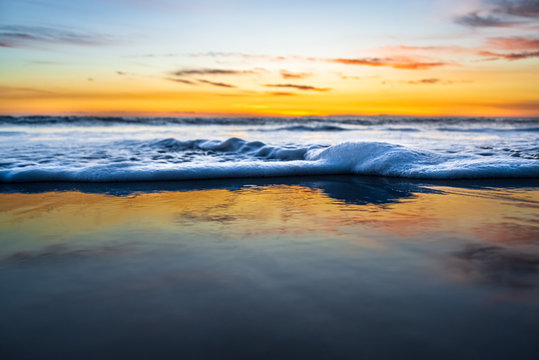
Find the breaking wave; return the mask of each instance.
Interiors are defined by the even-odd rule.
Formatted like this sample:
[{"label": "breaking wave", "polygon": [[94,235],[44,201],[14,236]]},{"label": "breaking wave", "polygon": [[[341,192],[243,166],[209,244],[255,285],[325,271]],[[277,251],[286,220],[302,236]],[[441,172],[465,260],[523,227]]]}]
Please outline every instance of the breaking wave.
[{"label": "breaking wave", "polygon": [[0,164],[0,182],[32,182],[55,181],[97,182],[150,181],[284,176],[346,174],[371,175],[431,179],[520,178],[539,177],[539,160],[531,158],[518,158],[500,154],[486,157],[479,154],[450,154],[409,148],[404,146],[380,142],[347,142],[331,146],[313,145],[304,147],[298,146],[271,146],[259,141],[248,141],[238,138],[231,138],[225,141],[200,139],[183,141],[171,138],[152,140],[129,140],[112,142],[105,149],[100,148],[89,154],[86,149],[80,153],[74,148],[66,154],[50,153],[41,153],[39,158],[6,160]]}]

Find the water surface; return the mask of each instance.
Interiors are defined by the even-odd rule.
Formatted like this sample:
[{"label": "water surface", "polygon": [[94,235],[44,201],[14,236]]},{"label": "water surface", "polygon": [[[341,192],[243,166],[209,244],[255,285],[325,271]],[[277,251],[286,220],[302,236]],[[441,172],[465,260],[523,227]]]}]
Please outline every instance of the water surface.
[{"label": "water surface", "polygon": [[370,177],[340,176],[154,183],[91,184],[72,183],[4,184],[0,189],[0,351],[4,358],[138,358],[161,357],[202,358],[233,358],[392,359],[396,357],[457,359],[534,359],[539,350],[539,189],[533,180],[427,182]]}]

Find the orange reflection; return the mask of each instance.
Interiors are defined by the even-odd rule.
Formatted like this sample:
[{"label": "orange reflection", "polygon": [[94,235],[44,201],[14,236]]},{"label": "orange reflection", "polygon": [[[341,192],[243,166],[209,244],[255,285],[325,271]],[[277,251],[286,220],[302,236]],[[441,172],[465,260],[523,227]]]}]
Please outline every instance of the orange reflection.
[{"label": "orange reflection", "polygon": [[530,241],[539,237],[536,215],[539,191],[528,191],[525,198],[508,198],[506,193],[496,190],[471,190],[458,192],[451,188],[437,188],[445,194],[419,194],[396,203],[359,205],[333,199],[321,190],[307,187],[278,185],[246,188],[238,191],[226,190],[205,190],[177,192],[148,193],[127,197],[71,192],[59,192],[36,194],[0,194],[0,232],[14,239],[31,244],[36,238],[53,243],[61,243],[77,236],[102,233],[116,231],[168,232],[172,234],[213,235],[227,238],[257,240],[270,236],[281,236],[319,238],[335,237],[357,242],[364,246],[382,248],[390,246],[384,239],[404,238],[421,240],[438,239],[439,235],[500,243]]}]

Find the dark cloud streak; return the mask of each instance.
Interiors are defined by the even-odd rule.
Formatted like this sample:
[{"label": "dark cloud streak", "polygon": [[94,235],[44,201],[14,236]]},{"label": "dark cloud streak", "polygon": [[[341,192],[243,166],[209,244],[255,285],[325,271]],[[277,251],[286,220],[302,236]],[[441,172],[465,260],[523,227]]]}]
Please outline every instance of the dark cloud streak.
[{"label": "dark cloud streak", "polygon": [[235,88],[237,87],[231,84],[220,82],[215,82],[203,79],[197,79],[198,82],[211,85],[213,86],[227,88]]},{"label": "dark cloud streak", "polygon": [[448,63],[441,61],[420,61],[408,58],[398,57],[400,58],[380,58],[373,57],[369,58],[343,58],[329,59],[326,61],[349,65],[378,66],[384,66],[398,69],[419,70],[428,69],[434,67],[438,67],[448,65]]},{"label": "dark cloud streak", "polygon": [[445,80],[438,78],[426,78],[424,79],[423,79],[408,81],[407,84],[416,85],[429,85],[440,84],[447,85],[454,84],[454,82],[449,80]]},{"label": "dark cloud streak", "polygon": [[0,47],[15,48],[33,47],[50,44],[76,45],[81,46],[96,46],[109,44],[111,41],[109,37],[101,34],[85,33],[68,30],[49,27],[29,26],[0,26]]},{"label": "dark cloud streak", "polygon": [[518,24],[518,22],[506,20],[501,19],[492,15],[481,16],[477,12],[473,12],[462,16],[459,16],[454,19],[457,24],[463,25],[471,27],[510,27]]},{"label": "dark cloud streak", "polygon": [[414,81],[408,81],[408,84],[436,84],[441,82],[441,79],[435,78],[428,78],[426,79],[422,79]]},{"label": "dark cloud streak", "polygon": [[282,70],[281,69],[280,74],[283,79],[303,79],[312,76],[312,73],[307,73],[303,72],[299,73],[295,73],[284,70]]},{"label": "dark cloud streak", "polygon": [[490,58],[485,60],[495,60],[499,59],[514,60],[518,60],[539,57],[539,51],[524,52],[512,53],[502,53],[487,51],[479,51],[478,54],[485,57],[489,57]]},{"label": "dark cloud streak", "polygon": [[163,78],[165,79],[174,82],[181,83],[189,85],[198,85],[194,82],[189,80],[166,77],[167,78]]},{"label": "dark cloud streak", "polygon": [[266,87],[285,88],[291,88],[304,91],[314,91],[325,92],[331,90],[331,88],[320,88],[308,85],[290,84],[267,84],[263,85]]},{"label": "dark cloud streak", "polygon": [[253,70],[238,70],[224,69],[204,68],[199,69],[185,69],[172,72],[172,75],[180,77],[186,76],[201,75],[246,75],[259,74],[259,71]]}]

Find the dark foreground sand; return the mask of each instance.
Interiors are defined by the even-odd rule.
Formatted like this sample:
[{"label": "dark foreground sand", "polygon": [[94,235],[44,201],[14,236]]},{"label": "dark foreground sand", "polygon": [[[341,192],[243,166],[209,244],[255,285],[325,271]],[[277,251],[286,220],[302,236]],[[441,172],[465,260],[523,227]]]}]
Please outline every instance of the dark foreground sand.
[{"label": "dark foreground sand", "polygon": [[434,183],[380,178],[329,177],[316,179],[309,178],[166,183],[112,184],[52,184],[12,185],[0,187],[0,357],[4,359],[105,359],[164,358],[187,359],[391,359],[535,359],[539,351],[539,189],[534,181]]}]

